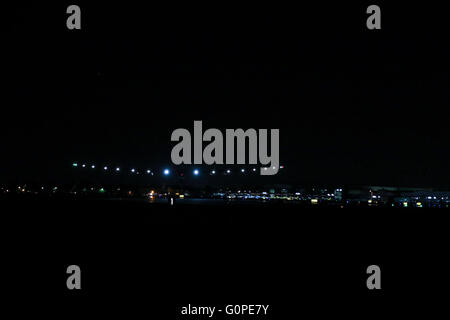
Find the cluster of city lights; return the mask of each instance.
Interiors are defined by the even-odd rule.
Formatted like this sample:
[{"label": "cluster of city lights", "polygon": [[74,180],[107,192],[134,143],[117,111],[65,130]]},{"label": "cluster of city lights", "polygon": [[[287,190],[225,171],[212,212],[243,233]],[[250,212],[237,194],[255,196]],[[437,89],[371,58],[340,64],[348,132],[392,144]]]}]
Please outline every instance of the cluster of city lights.
[{"label": "cluster of city lights", "polygon": [[[144,169],[142,170],[134,167],[130,168],[125,168],[110,166],[97,167],[95,164],[90,164],[73,162],[72,165],[73,168],[91,169],[92,170],[101,168],[102,171],[109,172],[116,172],[118,173],[123,172],[127,172],[137,175],[144,174],[153,176],[158,172],[150,169]],[[219,172],[225,175],[231,175],[234,170],[228,169],[221,171],[215,170],[217,169],[213,169],[205,172],[208,174],[213,176],[219,174]],[[258,170],[257,168],[253,168],[249,169],[241,168],[235,172],[239,172],[244,175],[247,172],[257,172]],[[171,170],[168,168],[164,168],[160,171],[163,176],[167,176],[171,175]],[[198,176],[201,174],[201,170],[195,167],[192,171],[193,176]],[[268,168],[264,166],[263,170],[268,170]],[[280,169],[284,169],[284,166],[279,166]],[[272,168],[275,169],[275,167]]]}]

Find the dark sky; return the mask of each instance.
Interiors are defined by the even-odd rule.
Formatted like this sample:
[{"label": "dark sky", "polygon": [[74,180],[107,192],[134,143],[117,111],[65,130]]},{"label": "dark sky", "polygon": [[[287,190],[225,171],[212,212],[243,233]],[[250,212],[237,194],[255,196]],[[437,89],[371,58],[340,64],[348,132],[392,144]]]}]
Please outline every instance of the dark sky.
[{"label": "dark sky", "polygon": [[170,133],[179,126],[192,130],[193,120],[203,120],[204,128],[279,128],[281,136],[280,159],[288,171],[276,178],[284,182],[331,184],[367,184],[429,186],[449,186],[450,161],[448,120],[449,100],[449,45],[445,11],[436,4],[423,4],[419,7],[382,4],[382,30],[370,31],[365,27],[367,4],[329,4],[323,1],[315,6],[297,6],[256,4],[250,7],[228,3],[179,7],[175,3],[165,6],[126,2],[116,5],[78,2],[82,11],[82,31],[66,30],[66,7],[73,2],[54,5],[22,5],[7,11],[5,35],[2,40],[6,55],[4,59],[1,127],[2,155],[1,178],[39,179],[51,175],[64,179],[64,169],[72,160],[159,168],[170,163]]}]

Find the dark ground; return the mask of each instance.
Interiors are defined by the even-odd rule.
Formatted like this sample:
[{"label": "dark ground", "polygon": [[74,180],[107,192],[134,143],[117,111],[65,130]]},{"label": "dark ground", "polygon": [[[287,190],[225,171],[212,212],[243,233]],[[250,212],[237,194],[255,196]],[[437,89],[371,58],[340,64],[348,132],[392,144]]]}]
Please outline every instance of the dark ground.
[{"label": "dark ground", "polygon": [[[272,306],[272,318],[283,319],[303,316],[311,312],[319,317],[340,316],[367,318],[421,313],[427,315],[445,306],[448,266],[447,258],[448,228],[448,210],[309,209],[292,206],[215,206],[146,204],[137,202],[97,200],[87,201],[52,201],[43,200],[15,201],[2,201],[9,208],[1,213],[4,279],[2,287],[13,301],[19,301],[16,312],[21,314],[32,310],[65,317],[119,315],[131,318],[139,314],[162,319],[181,319],[177,313],[182,305],[192,304],[211,305],[266,303]],[[77,263],[82,269],[82,290],[78,292],[66,290],[66,267]],[[378,264],[382,271],[382,291],[367,291],[365,269],[372,264]]]}]

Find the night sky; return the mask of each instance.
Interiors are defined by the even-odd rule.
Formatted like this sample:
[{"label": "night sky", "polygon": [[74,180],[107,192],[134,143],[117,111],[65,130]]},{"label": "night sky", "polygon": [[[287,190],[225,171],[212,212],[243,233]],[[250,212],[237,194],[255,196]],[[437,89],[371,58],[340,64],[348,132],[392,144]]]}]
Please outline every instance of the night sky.
[{"label": "night sky", "polygon": [[[193,120],[202,120],[204,128],[280,128],[280,163],[286,166],[286,173],[269,179],[275,182],[333,184],[364,184],[450,187],[448,110],[450,106],[449,45],[445,13],[438,5],[414,7],[379,4],[382,11],[382,31],[366,29],[366,4],[329,4],[322,2],[315,7],[303,5],[255,4],[252,8],[226,2],[207,6],[152,5],[145,7],[139,2],[131,3],[95,5],[78,1],[51,5],[22,5],[5,11],[2,19],[8,21],[3,33],[2,86],[0,129],[2,145],[0,173],[2,180],[37,180],[51,177],[63,181],[72,161],[116,164],[160,168],[170,163],[171,131],[181,127],[193,130]],[[75,3],[82,9],[82,30],[66,29],[66,6]],[[259,183],[266,177],[256,176],[252,181]]]}]

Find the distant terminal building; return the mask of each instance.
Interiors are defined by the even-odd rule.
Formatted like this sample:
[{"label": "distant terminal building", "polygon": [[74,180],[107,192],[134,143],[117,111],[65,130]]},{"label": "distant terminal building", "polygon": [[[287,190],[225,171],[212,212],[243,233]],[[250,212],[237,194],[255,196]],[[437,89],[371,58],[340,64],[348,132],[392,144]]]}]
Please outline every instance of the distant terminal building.
[{"label": "distant terminal building", "polygon": [[355,202],[362,203],[366,202],[370,206],[385,206],[418,207],[448,207],[450,199],[450,192],[446,191],[437,191],[432,188],[391,187],[385,186],[365,186],[363,187],[351,188],[347,191],[346,200],[350,202]]}]

